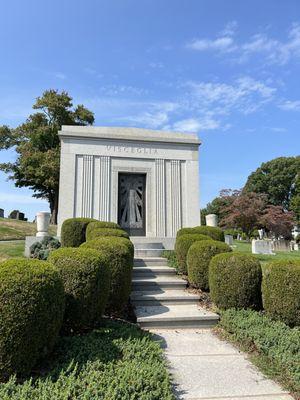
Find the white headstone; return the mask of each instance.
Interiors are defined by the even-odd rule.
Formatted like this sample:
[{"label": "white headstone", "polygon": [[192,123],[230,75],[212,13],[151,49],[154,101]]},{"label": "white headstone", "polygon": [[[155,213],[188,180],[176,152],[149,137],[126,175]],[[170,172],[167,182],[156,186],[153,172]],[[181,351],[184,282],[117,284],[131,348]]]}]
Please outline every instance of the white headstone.
[{"label": "white headstone", "polygon": [[233,236],[231,235],[225,235],[225,243],[229,245],[233,245]]},{"label": "white headstone", "polygon": [[265,254],[274,255],[274,253],[272,251],[272,245],[271,241],[265,240],[252,240],[252,254]]},{"label": "white headstone", "polygon": [[36,215],[37,232],[36,235],[38,237],[44,237],[49,236],[48,230],[49,228],[50,218],[50,214],[49,212],[45,212],[41,211],[43,212],[38,212]]},{"label": "white headstone", "polygon": [[216,227],[218,226],[218,218],[216,214],[210,214],[206,215],[206,224],[207,226]]}]

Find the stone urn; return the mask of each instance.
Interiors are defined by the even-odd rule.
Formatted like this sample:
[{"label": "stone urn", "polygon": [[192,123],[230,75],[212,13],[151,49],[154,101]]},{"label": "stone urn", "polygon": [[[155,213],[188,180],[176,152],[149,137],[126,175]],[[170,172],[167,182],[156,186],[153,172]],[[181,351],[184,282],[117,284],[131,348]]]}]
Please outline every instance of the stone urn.
[{"label": "stone urn", "polygon": [[44,237],[49,236],[48,232],[50,220],[50,213],[48,212],[41,211],[36,214],[37,233],[36,234],[37,237]]},{"label": "stone urn", "polygon": [[216,227],[218,226],[218,216],[215,214],[209,214],[205,216],[206,220],[206,224],[207,226]]}]

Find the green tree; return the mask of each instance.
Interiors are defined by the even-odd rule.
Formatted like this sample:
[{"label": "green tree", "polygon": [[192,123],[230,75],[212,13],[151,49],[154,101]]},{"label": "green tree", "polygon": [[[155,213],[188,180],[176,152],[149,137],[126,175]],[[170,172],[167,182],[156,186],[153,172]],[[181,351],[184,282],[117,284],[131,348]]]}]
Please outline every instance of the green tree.
[{"label": "green tree", "polygon": [[[294,203],[293,198],[296,194],[296,180],[300,170],[300,156],[296,157],[280,157],[262,164],[257,170],[250,174],[243,190],[245,192],[263,193],[268,195],[268,203],[276,206],[280,206],[289,211],[292,203]],[[298,213],[294,210],[296,214]]]},{"label": "green tree", "polygon": [[293,195],[290,203],[290,207],[291,211],[293,211],[298,222],[300,222],[300,171],[299,171],[296,178],[295,183],[294,189],[293,191]]},{"label": "green tree", "polygon": [[206,205],[206,207],[201,210],[201,224],[204,225],[206,224],[205,217],[209,214],[216,214],[218,217],[219,222],[221,220],[226,216],[227,212],[227,208],[234,200],[240,193],[240,190],[226,189],[222,189],[220,192],[219,196],[215,198],[210,202]]},{"label": "green tree", "polygon": [[60,152],[60,144],[58,133],[62,125],[86,125],[93,124],[94,120],[94,114],[82,105],[79,105],[74,108],[72,103],[72,99],[65,90],[60,93],[56,90],[47,90],[36,101],[32,108],[39,111],[29,116],[26,122],[15,128],[10,128],[7,126],[0,126],[0,150],[14,148],[17,154],[17,158],[15,162],[0,164],[0,170],[9,174],[9,179],[12,179],[17,187],[28,187],[34,191],[33,197],[45,199],[49,202],[52,223],[57,223],[59,180]]}]

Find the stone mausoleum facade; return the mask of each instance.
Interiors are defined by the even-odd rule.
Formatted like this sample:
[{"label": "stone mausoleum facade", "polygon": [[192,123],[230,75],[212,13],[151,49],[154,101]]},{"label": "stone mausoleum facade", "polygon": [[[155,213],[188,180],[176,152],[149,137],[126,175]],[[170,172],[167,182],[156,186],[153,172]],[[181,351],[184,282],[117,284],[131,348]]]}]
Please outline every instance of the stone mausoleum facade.
[{"label": "stone mausoleum facade", "polygon": [[61,156],[59,202],[59,233],[63,220],[73,217],[89,217],[101,220],[118,222],[132,236],[155,238],[173,238],[180,227],[200,225],[198,151],[200,142],[196,134],[188,134],[149,130],[136,128],[63,126],[59,134],[61,141]]}]

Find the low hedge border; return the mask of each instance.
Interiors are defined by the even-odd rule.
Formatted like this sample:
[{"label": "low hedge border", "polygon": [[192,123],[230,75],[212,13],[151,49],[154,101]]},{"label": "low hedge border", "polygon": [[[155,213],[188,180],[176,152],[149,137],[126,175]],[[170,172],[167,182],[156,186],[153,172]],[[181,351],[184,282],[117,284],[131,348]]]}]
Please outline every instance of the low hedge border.
[{"label": "low hedge border", "polygon": [[0,264],[0,379],[4,380],[14,373],[20,376],[27,375],[39,360],[51,352],[56,341],[61,327],[64,313],[65,298],[63,284],[58,273],[50,263],[38,260],[11,259]]},{"label": "low hedge border", "polygon": [[211,259],[209,266],[209,281],[210,295],[213,302],[221,309],[236,308],[249,308],[260,309],[262,304],[261,295],[261,283],[262,275],[260,262],[253,256],[237,252],[231,253],[222,253],[215,256]]},{"label": "low hedge border", "polygon": [[296,260],[283,260],[272,262],[263,267],[263,276],[262,287],[263,305],[265,310],[272,318],[280,320],[289,325],[292,326],[300,325],[300,261]]},{"label": "low hedge border", "polygon": [[198,227],[186,228],[181,228],[177,233],[177,237],[188,234],[201,234],[209,236],[211,239],[224,242],[225,240],[224,233],[221,228],[216,227],[204,226],[196,226]]},{"label": "low hedge border", "polygon": [[266,375],[279,381],[286,389],[294,394],[295,398],[299,398],[300,394],[299,364],[300,344],[300,328],[291,328],[279,321],[273,321],[267,316],[259,312],[251,310],[240,310],[231,309],[221,312],[221,319],[219,325],[222,336],[236,344],[243,350],[250,351],[251,359]]},{"label": "low hedge border", "polygon": [[187,255],[187,259],[188,279],[191,284],[196,287],[207,291],[209,288],[209,263],[213,256],[220,253],[231,252],[232,250],[228,245],[224,243],[219,241],[209,240],[203,240],[195,242],[190,248]]}]

